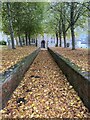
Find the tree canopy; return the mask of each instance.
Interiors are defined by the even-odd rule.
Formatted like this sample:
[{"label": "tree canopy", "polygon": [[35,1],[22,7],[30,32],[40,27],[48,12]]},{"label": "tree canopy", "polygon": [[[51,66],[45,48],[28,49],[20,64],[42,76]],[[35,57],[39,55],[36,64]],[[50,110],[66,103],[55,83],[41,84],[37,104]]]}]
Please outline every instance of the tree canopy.
[{"label": "tree canopy", "polygon": [[[75,30],[79,25],[82,29],[87,19],[89,14],[88,13],[90,9],[89,8],[89,2],[84,2],[86,3],[80,2],[50,2],[52,3],[46,2],[6,2],[2,4],[2,28],[4,32],[8,35],[12,34],[11,35],[12,40],[14,36],[19,38],[20,45],[22,46],[21,37],[26,37],[26,45],[28,44],[27,40],[29,39],[29,45],[30,43],[30,37],[32,36],[36,36],[39,34],[49,33],[50,34],[56,34],[57,41],[57,45],[55,46],[58,46],[58,41],[60,38],[60,48],[62,45],[62,38],[63,36],[64,43],[64,47],[66,47],[66,44],[67,36],[69,36],[68,33],[71,33],[72,43],[72,49],[75,49]],[[13,42],[12,44],[14,44]],[[14,49],[14,46],[13,47]]]}]

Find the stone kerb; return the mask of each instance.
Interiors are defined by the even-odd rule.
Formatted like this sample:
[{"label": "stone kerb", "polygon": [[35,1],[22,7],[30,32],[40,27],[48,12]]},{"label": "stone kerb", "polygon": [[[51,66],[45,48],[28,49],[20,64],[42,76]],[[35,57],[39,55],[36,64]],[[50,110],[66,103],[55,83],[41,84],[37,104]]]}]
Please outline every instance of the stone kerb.
[{"label": "stone kerb", "polygon": [[90,74],[89,72],[85,72],[83,73],[79,67],[73,63],[71,62],[67,59],[57,53],[53,51],[49,48],[48,49],[53,58],[57,63],[60,68],[67,78],[69,82],[74,88],[77,92],[79,96],[83,102],[86,107],[90,110]]},{"label": "stone kerb", "polygon": [[1,79],[0,82],[0,109],[2,109],[7,103],[7,102],[9,99],[12,93],[16,88],[19,84],[22,79],[22,77],[23,77],[25,73],[28,69],[32,63],[34,59],[35,59],[38,54],[40,50],[40,48],[39,48],[33,52],[29,55],[27,57],[23,58],[23,60],[19,62],[12,67],[8,69],[8,70],[1,74],[0,79]]}]

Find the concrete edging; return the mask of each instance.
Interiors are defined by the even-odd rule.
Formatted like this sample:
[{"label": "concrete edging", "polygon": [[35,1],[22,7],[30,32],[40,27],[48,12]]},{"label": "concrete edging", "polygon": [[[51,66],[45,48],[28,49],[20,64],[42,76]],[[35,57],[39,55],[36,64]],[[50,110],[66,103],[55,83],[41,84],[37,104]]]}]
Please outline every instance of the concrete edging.
[{"label": "concrete edging", "polygon": [[40,50],[40,48],[39,48],[26,57],[22,59],[23,60],[14,65],[15,66],[8,69],[8,70],[1,75],[1,78],[2,82],[0,84],[0,109],[4,108],[6,106],[7,102],[9,99],[11,95],[16,88],[19,84],[23,77],[25,73],[28,69],[32,63],[34,59],[35,59],[38,54]]},{"label": "concrete edging", "polygon": [[83,72],[79,70],[81,69],[77,69],[79,68],[74,64],[73,64],[65,58],[52,50],[49,48],[48,49],[49,53],[51,54],[53,58],[60,68],[67,78],[69,82],[74,88],[83,102],[84,104],[89,110],[90,112],[90,80],[89,78],[90,76],[87,75],[89,75],[88,71],[87,74],[81,73]]}]

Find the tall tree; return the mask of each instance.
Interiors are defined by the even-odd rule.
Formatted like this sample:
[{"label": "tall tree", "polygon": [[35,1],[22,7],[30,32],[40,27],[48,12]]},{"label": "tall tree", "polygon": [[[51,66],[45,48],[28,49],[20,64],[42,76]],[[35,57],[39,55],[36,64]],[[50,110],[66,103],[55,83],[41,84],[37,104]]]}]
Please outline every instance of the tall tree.
[{"label": "tall tree", "polygon": [[14,40],[14,34],[12,22],[11,11],[10,13],[11,9],[10,8],[10,4],[11,3],[7,2],[7,11],[9,23],[9,28],[11,37],[12,45],[12,49],[15,49]]},{"label": "tall tree", "polygon": [[[53,13],[55,13],[56,20],[57,19],[58,19],[57,23],[59,20],[59,33],[60,33],[59,36],[61,40],[61,33],[63,33],[64,43],[64,47],[66,47],[66,36],[69,29],[71,30],[72,46],[72,50],[76,49],[75,48],[75,33],[74,29],[78,26],[79,26],[79,23],[83,25],[83,22],[85,22],[81,19],[85,18],[83,17],[87,15],[87,8],[89,11],[89,7],[87,7],[87,3],[70,2],[65,2],[61,3],[55,3],[51,5],[51,10],[52,8]],[[61,29],[62,32],[60,32],[60,21],[61,23],[62,27],[62,31]],[[61,17],[58,17],[58,15],[59,13]],[[78,21],[82,21],[81,23]]]},{"label": "tall tree", "polygon": [[[14,31],[13,33],[15,33],[15,37],[17,37],[18,35],[20,46],[22,46],[22,37],[25,33],[26,39],[26,44],[27,46],[29,42],[30,45],[30,36],[35,35],[38,33],[39,34],[43,31],[42,22],[43,18],[44,20],[43,13],[44,10],[43,9],[45,5],[45,3],[41,3],[35,2],[32,3],[28,2],[24,3],[26,2],[13,2],[8,4],[12,5],[8,7],[9,11],[10,29]],[[5,7],[6,3],[3,3],[3,7],[4,5],[3,9],[4,13],[3,11],[3,29],[5,33],[9,34],[8,25],[7,15],[6,6]],[[12,36],[14,37],[13,34]],[[12,28],[13,26],[13,30]]]},{"label": "tall tree", "polygon": [[75,10],[74,2],[71,2],[71,11],[70,16],[71,26],[71,30],[72,42],[72,50],[76,49],[75,48],[75,40],[74,27],[74,8]]}]

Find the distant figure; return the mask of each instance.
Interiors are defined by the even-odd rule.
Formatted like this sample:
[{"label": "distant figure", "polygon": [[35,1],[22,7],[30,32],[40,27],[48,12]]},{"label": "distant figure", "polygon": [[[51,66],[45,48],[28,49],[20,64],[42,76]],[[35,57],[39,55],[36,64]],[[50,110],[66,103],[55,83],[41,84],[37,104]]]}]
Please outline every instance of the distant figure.
[{"label": "distant figure", "polygon": [[45,41],[43,39],[41,42],[41,48],[45,48]]}]

